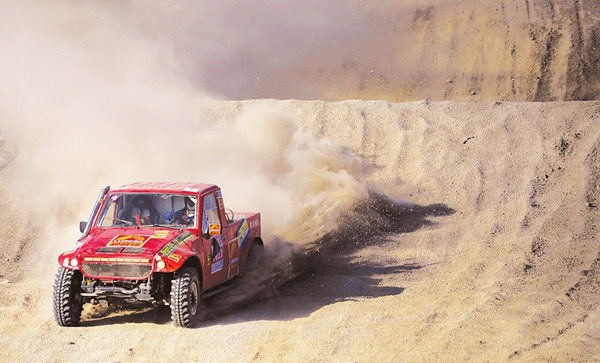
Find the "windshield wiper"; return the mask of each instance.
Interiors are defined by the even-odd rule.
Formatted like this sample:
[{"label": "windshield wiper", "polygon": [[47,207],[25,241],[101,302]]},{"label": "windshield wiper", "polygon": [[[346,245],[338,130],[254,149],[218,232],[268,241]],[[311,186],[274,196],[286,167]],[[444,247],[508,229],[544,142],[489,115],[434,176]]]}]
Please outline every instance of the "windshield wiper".
[{"label": "windshield wiper", "polygon": [[130,226],[134,226],[134,223],[130,221],[117,218],[115,218],[112,220],[119,222],[124,223]]},{"label": "windshield wiper", "polygon": [[[119,223],[125,224],[129,226],[134,226],[139,229],[139,226],[135,225],[136,224],[130,221],[126,220],[125,220],[118,218],[112,218],[106,217],[105,220],[110,220],[115,221]],[[114,228],[117,225],[113,225]]]}]

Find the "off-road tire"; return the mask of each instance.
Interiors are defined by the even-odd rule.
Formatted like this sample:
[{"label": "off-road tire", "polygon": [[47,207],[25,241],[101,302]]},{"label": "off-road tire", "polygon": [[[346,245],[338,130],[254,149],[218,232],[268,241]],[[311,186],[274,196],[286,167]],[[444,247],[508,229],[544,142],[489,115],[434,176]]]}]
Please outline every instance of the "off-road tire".
[{"label": "off-road tire", "polygon": [[170,297],[171,315],[174,325],[181,327],[192,327],[198,321],[200,314],[200,302],[201,286],[199,280],[198,274],[196,269],[190,267],[186,267],[176,272],[172,280]]},{"label": "off-road tire", "polygon": [[60,267],[56,275],[55,282],[53,288],[53,308],[55,320],[59,326],[70,327],[78,324],[81,317],[83,302],[83,298],[81,295],[81,285],[83,277],[80,271],[67,269]]},{"label": "off-road tire", "polygon": [[256,269],[259,265],[264,255],[264,246],[258,242],[254,242],[250,247],[246,260],[246,266],[245,271],[247,272]]}]

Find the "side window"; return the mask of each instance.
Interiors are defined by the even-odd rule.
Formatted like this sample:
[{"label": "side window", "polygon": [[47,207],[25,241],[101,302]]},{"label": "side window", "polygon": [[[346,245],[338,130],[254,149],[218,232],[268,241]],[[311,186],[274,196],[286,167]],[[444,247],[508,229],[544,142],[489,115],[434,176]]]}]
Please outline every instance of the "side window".
[{"label": "side window", "polygon": [[209,225],[220,225],[219,212],[214,193],[209,195],[205,195],[203,199],[203,206],[202,229],[202,233],[205,234],[209,233]]}]

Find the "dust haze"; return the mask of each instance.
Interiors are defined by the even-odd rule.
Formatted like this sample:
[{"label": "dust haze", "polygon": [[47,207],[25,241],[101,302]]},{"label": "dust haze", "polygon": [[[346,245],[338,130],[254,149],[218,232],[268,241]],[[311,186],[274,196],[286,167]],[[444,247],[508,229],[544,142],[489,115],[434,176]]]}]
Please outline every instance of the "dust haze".
[{"label": "dust haze", "polygon": [[[226,2],[164,1],[92,2],[68,1],[0,2],[0,229],[3,233],[0,257],[0,359],[4,361],[142,361],[164,357],[179,360],[234,361],[524,361],[600,361],[598,299],[600,276],[597,230],[600,195],[598,114],[600,8],[593,0],[479,1],[262,1],[258,4],[235,0]],[[76,243],[78,221],[86,219],[100,188],[138,181],[202,181],[221,185],[227,207],[237,212],[261,212],[268,255],[247,284],[206,302],[203,321],[193,329],[175,329],[166,310],[131,306],[121,309],[87,309],[80,328],[64,329],[53,323],[50,299],[57,255]],[[216,349],[227,336],[227,348]]]},{"label": "dust haze", "polygon": [[133,23],[140,33],[171,45],[179,68],[186,73],[189,82],[222,98],[239,100],[262,98],[340,101],[346,99],[380,99],[398,102],[421,100],[494,101],[536,101],[591,100],[599,98],[600,63],[598,57],[600,7],[592,0],[546,0],[482,1],[476,8],[471,1],[457,0],[444,1],[428,0],[411,1],[397,0],[378,2],[360,0],[308,1],[301,2],[268,0],[256,3],[238,0],[209,4],[190,2],[132,2],[115,13],[125,23]]},{"label": "dust haze", "polygon": [[2,136],[7,139],[6,158],[13,160],[5,173],[12,175],[3,180],[3,195],[9,214],[35,222],[32,232],[45,237],[27,243],[36,246],[36,253],[27,257],[45,267],[27,272],[33,276],[51,276],[55,256],[76,241],[76,231],[65,233],[66,226],[77,220],[86,220],[97,191],[107,184],[117,186],[129,182],[149,180],[213,182],[221,186],[229,208],[235,211],[261,211],[265,241],[276,240],[290,245],[273,248],[279,258],[270,259],[274,265],[288,266],[292,254],[336,228],[338,217],[367,195],[365,184],[360,181],[361,159],[330,141],[298,130],[291,115],[278,108],[263,105],[252,107],[238,117],[215,124],[204,115],[203,105],[215,98],[189,82],[189,74],[181,67],[178,50],[170,41],[177,37],[174,19],[166,20],[163,36],[139,31],[155,21],[159,11],[182,13],[186,8],[173,9],[157,3],[147,5],[60,2],[52,3],[25,2],[19,5],[6,6],[6,46],[2,61],[12,70],[3,75]]},{"label": "dust haze", "polygon": [[[319,140],[296,129],[292,117],[274,108],[255,108],[239,118],[217,127],[206,122],[201,110],[201,105],[215,98],[189,82],[187,73],[181,68],[178,50],[169,41],[176,36],[174,19],[166,20],[163,36],[139,32],[155,22],[158,11],[174,11],[181,16],[184,10],[205,11],[190,2],[187,7],[163,5],[159,2],[146,5],[131,3],[118,4],[62,2],[25,2],[20,5],[5,5],[5,45],[2,62],[11,71],[3,73],[2,106],[3,135],[15,148],[9,157],[14,158],[16,176],[4,182],[6,195],[15,204],[47,215],[59,210],[83,216],[100,187],[109,182],[115,186],[138,180],[209,180],[222,186],[230,207],[235,209],[237,199],[244,210],[264,210],[266,222],[277,219],[278,227],[266,228],[267,234],[294,234],[296,239],[306,236],[305,231],[287,232],[293,223],[302,228],[322,228],[331,230],[336,216],[355,199],[365,195],[365,189],[352,174],[360,171],[360,160],[344,153],[327,139]],[[302,219],[331,217],[331,221],[311,227],[297,221],[299,210],[311,210]],[[265,200],[278,200],[276,205],[265,208]],[[320,193],[328,190],[339,195],[326,196]]]}]

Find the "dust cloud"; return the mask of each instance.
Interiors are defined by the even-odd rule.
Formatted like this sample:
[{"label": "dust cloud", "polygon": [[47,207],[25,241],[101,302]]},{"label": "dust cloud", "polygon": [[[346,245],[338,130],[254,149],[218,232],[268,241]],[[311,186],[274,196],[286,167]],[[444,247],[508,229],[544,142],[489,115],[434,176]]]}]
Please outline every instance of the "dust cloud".
[{"label": "dust cloud", "polygon": [[382,99],[397,102],[422,100],[493,101],[537,101],[590,100],[599,98],[600,63],[597,55],[600,8],[594,0],[530,0],[507,1],[422,0],[418,1],[391,0],[378,2],[360,0],[308,1],[303,2],[266,0],[259,3],[235,0],[214,3],[142,1],[105,5],[121,23],[130,24],[138,33],[170,45],[174,55],[170,60],[193,85],[225,99],[295,99],[337,101],[348,99]]},{"label": "dust cloud", "polygon": [[[135,181],[196,181],[216,183],[222,187],[227,207],[235,211],[261,211],[267,255],[261,270],[246,279],[246,288],[220,304],[226,311],[263,291],[267,296],[290,276],[294,256],[310,248],[316,240],[336,229],[338,217],[367,195],[367,188],[360,179],[362,159],[325,138],[318,138],[297,128],[293,115],[275,106],[250,106],[240,115],[216,122],[206,114],[206,104],[215,98],[192,83],[171,40],[175,33],[163,28],[167,38],[156,37],[151,31],[140,33],[136,25],[143,27],[154,21],[161,4],[122,4],[25,1],[16,5],[1,4],[4,22],[0,33],[3,39],[0,61],[10,72],[2,72],[0,111],[2,172],[0,188],[3,216],[0,224],[14,239],[0,256],[9,263],[0,268],[0,277],[13,281],[35,281],[51,287],[58,253],[72,247],[78,238],[77,220],[86,220],[98,190],[109,184],[116,186]],[[37,315],[51,321],[50,289],[43,289]],[[279,282],[265,286],[276,275]]]},{"label": "dust cloud", "polygon": [[[24,260],[29,250],[36,252],[31,258],[35,265],[52,266],[51,261],[58,251],[71,247],[76,240],[74,233],[63,234],[65,225],[74,226],[74,221],[86,219],[98,190],[110,183],[122,184],[134,180],[147,180],[159,175],[156,162],[168,164],[164,168],[165,176],[184,165],[180,158],[167,162],[190,126],[197,118],[193,107],[210,98],[205,94],[194,90],[175,72],[166,72],[171,53],[168,46],[139,37],[127,24],[120,23],[104,5],[94,3],[26,1],[0,4],[1,22],[0,62],[3,70],[0,74],[0,122],[5,145],[10,145],[10,163],[2,168],[1,196],[7,228],[19,235],[2,256],[11,261]],[[20,271],[12,266],[5,266],[1,274],[19,276]],[[47,269],[42,275],[35,271],[27,271],[34,276],[52,276]],[[186,127],[169,127],[175,120]],[[173,178],[185,177],[174,173]]]},{"label": "dust cloud", "polygon": [[[336,221],[340,215],[366,196],[366,186],[358,180],[361,170],[361,160],[325,138],[320,139],[298,130],[291,115],[275,107],[265,106],[251,108],[236,119],[226,120],[218,125],[209,122],[202,112],[202,105],[213,98],[205,92],[195,90],[183,73],[177,71],[176,51],[170,44],[146,34],[138,34],[137,29],[119,18],[127,13],[144,24],[159,5],[155,3],[140,13],[141,5],[129,5],[59,2],[54,3],[24,2],[19,5],[5,5],[4,48],[0,61],[12,71],[3,73],[1,114],[2,125],[9,142],[16,148],[10,155],[13,159],[2,182],[2,196],[10,213],[21,217],[22,211],[30,211],[24,218],[35,222],[36,234],[56,237],[20,242],[35,247],[41,256],[30,256],[34,261],[43,256],[53,256],[76,241],[72,232],[66,237],[62,228],[76,220],[85,220],[98,190],[108,184],[116,186],[129,182],[149,180],[213,182],[222,187],[228,207],[236,211],[260,211],[263,215],[263,232],[267,241],[273,238],[297,245],[308,244],[336,228]],[[39,246],[51,246],[49,252]]]}]

